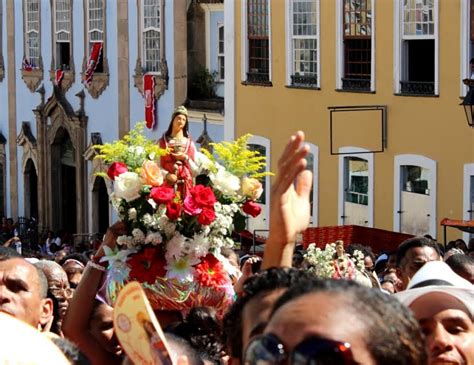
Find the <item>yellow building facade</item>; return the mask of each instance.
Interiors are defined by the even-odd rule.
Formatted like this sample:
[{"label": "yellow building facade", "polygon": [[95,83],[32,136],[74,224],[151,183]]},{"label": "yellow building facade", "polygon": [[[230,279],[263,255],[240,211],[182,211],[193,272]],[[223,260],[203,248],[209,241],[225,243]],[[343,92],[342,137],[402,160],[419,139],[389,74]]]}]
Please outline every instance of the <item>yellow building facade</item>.
[{"label": "yellow building facade", "polygon": [[[314,181],[312,226],[355,224],[415,234],[429,234],[442,241],[441,219],[445,217],[456,219],[473,219],[474,191],[474,128],[468,127],[463,107],[459,105],[467,91],[462,80],[470,77],[469,60],[474,54],[471,32],[472,5],[470,0],[235,0],[233,4],[235,94],[234,101],[235,136],[250,133],[254,135],[253,143],[263,145],[270,162],[270,170],[276,171],[278,157],[291,134],[302,129],[311,148],[310,166],[315,176]],[[264,217],[251,228],[267,228],[268,207],[268,189]],[[460,238],[463,234],[456,230],[449,230],[448,239]]]}]

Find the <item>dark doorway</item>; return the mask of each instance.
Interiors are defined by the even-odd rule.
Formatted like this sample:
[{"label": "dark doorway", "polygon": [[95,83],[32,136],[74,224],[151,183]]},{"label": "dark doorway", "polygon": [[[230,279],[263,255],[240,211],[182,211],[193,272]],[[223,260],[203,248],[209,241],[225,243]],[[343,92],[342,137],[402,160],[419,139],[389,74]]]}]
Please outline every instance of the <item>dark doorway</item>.
[{"label": "dark doorway", "polygon": [[96,222],[92,222],[92,226],[96,228],[97,232],[93,232],[96,233],[105,234],[109,225],[109,201],[107,189],[104,179],[100,177],[97,177],[94,184],[93,194],[94,198],[94,209],[96,209],[96,214],[93,214],[94,219],[96,219]]},{"label": "dark doorway", "polygon": [[32,160],[28,159],[25,166],[24,175],[25,199],[25,214],[27,218],[38,218],[38,181],[37,172],[34,164]]},{"label": "dark doorway", "polygon": [[63,230],[71,234],[77,233],[76,230],[77,205],[76,196],[76,171],[75,150],[68,133],[64,128],[60,128],[57,133],[55,140],[51,148],[51,170],[53,211],[52,214],[54,231]]}]

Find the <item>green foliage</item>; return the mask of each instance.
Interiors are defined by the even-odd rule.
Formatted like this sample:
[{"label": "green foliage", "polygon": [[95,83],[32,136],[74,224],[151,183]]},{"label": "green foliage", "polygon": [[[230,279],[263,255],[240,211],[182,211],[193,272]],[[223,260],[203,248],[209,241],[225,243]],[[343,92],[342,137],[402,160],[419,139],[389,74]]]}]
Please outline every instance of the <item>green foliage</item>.
[{"label": "green foliage", "polygon": [[247,134],[232,142],[211,143],[214,153],[212,154],[208,151],[202,148],[201,147],[201,152],[205,154],[212,162],[217,162],[223,165],[231,173],[239,177],[247,176],[253,178],[259,179],[265,176],[273,175],[272,173],[264,172],[266,164],[266,157],[260,155],[259,151],[252,151],[247,148],[247,143],[251,135]]},{"label": "green foliage", "polygon": [[[102,145],[95,145],[94,148],[98,150],[99,154],[95,158],[103,160],[106,164],[110,164],[114,162],[123,162],[128,166],[130,171],[136,171],[140,169],[146,159],[156,160],[161,156],[166,154],[166,150],[162,149],[155,141],[147,139],[143,133],[145,122],[140,122],[126,135],[120,140],[110,143],[106,143]],[[107,174],[99,173],[101,177],[106,177]]]},{"label": "green foliage", "polygon": [[215,92],[217,71],[211,72],[207,69],[201,66],[199,69],[193,76],[189,92],[189,97],[192,99],[196,99],[201,100],[213,98],[216,96]]}]

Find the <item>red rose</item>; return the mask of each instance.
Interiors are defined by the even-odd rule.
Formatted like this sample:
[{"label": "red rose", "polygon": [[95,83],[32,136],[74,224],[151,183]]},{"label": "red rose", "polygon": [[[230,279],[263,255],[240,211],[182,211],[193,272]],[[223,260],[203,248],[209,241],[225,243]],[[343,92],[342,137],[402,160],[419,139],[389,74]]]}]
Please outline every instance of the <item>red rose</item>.
[{"label": "red rose", "polygon": [[166,213],[167,217],[171,220],[177,220],[181,215],[181,204],[172,201],[168,203],[166,209]]},{"label": "red rose", "polygon": [[121,162],[116,162],[112,163],[107,172],[107,174],[111,180],[114,180],[116,176],[117,176],[128,171],[128,169],[127,165]]},{"label": "red rose", "polygon": [[217,200],[211,188],[209,187],[205,187],[202,185],[196,185],[191,191],[191,196],[192,194],[194,200],[198,206],[202,207],[206,207],[210,208],[213,207]]},{"label": "red rose", "polygon": [[202,225],[208,225],[212,223],[215,219],[215,213],[213,209],[205,208],[203,208],[201,213],[199,214],[198,219],[198,223]]},{"label": "red rose", "polygon": [[254,201],[248,200],[243,206],[242,208],[245,213],[248,214],[253,217],[257,217],[261,212],[261,207],[256,203]]},{"label": "red rose", "polygon": [[151,198],[158,204],[166,204],[172,201],[175,196],[175,194],[174,189],[169,187],[163,186],[159,187],[156,187],[152,188],[150,195]]}]

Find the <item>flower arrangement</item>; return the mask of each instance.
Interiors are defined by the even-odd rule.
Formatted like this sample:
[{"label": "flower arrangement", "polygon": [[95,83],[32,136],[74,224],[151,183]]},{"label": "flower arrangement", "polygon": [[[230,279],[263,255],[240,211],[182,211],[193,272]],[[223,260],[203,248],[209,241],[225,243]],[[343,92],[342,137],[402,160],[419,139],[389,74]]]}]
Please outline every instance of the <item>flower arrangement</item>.
[{"label": "flower arrangement", "polygon": [[334,243],[326,244],[325,249],[323,250],[319,248],[313,243],[309,245],[307,252],[304,256],[305,261],[309,266],[309,270],[317,276],[325,278],[357,280],[361,277],[364,267],[364,254],[358,250],[355,250],[352,256],[344,252],[343,243],[341,240]]},{"label": "flower arrangement", "polygon": [[256,202],[264,190],[258,179],[267,174],[259,172],[265,167],[265,158],[247,148],[248,134],[234,141],[213,144],[214,154],[204,150],[197,152],[193,163],[195,176],[198,181],[184,197],[180,192],[164,183],[164,174],[159,165],[159,158],[170,152],[143,137],[144,124],[140,123],[122,139],[113,143],[96,146],[99,152],[98,157],[109,166],[107,172],[100,175],[113,181],[113,191],[110,195],[111,203],[128,229],[128,235],[118,236],[116,249],[107,251],[102,260],[108,263],[107,298],[113,304],[120,288],[129,280],[139,281],[145,289],[154,308],[184,310],[196,305],[213,305],[222,309],[233,295],[228,274],[230,264],[220,253],[221,247],[233,247],[232,231],[244,228],[246,213],[254,217],[260,214],[260,207]]}]

